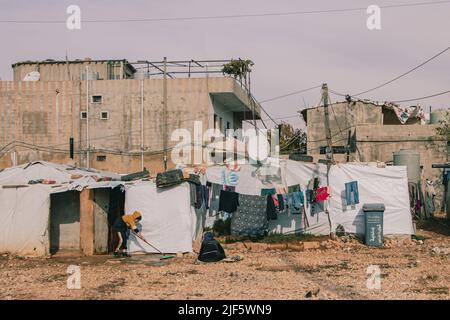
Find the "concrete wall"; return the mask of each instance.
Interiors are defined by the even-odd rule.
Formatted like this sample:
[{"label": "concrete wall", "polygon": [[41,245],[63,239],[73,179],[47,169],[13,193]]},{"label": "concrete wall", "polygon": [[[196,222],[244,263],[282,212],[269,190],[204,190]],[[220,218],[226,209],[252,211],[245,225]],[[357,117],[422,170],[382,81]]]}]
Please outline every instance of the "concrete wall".
[{"label": "concrete wall", "polygon": [[[86,81],[59,81],[17,82],[0,81],[0,123],[2,129],[0,133],[0,168],[39,159],[66,164],[69,160],[69,138],[73,136],[75,143],[75,152],[74,163],[80,166],[86,166],[86,119],[80,119],[80,111],[86,111]],[[102,95],[103,103],[89,103],[89,122],[91,153],[90,161],[91,167],[126,173],[141,170],[141,134],[140,130],[141,108],[141,80],[99,80],[89,82],[89,96]],[[170,142],[170,135],[174,129],[184,128],[193,133],[194,121],[200,121],[204,129],[211,127],[214,111],[210,97],[210,93],[222,93],[232,96],[239,104],[250,105],[247,96],[234,79],[227,77],[208,77],[210,78],[168,79],[167,123],[168,147],[174,146],[177,142]],[[163,81],[159,79],[145,79],[144,84],[144,135],[145,167],[154,172],[161,171],[163,167],[164,132],[163,109]],[[108,112],[109,118],[103,121],[100,116],[102,111]],[[230,110],[237,109],[242,110],[241,106],[228,106]],[[106,161],[101,161],[97,156],[106,156]],[[174,167],[169,158],[169,167]]]},{"label": "concrete wall", "polygon": [[118,79],[129,79],[133,77],[133,73],[126,63],[119,61],[89,61],[69,62],[69,64],[63,61],[60,62],[44,63],[20,63],[13,65],[13,76],[14,81],[22,81],[26,75],[28,73],[32,71],[40,71],[40,81],[66,81],[71,80],[78,81],[82,79],[82,75],[86,70],[86,66],[89,66],[89,71],[99,75],[99,79],[103,80]]},{"label": "concrete wall", "polygon": [[[356,160],[365,162],[378,161],[388,162],[393,160],[393,153],[402,149],[413,149],[420,152],[421,162],[424,178],[440,181],[442,170],[430,168],[432,163],[446,162],[446,141],[440,141],[435,133],[436,125],[420,125],[417,120],[411,120],[402,125],[393,118],[392,114],[373,104],[356,102],[349,105],[345,102],[330,105],[329,112],[333,146],[346,146],[348,137],[348,130],[352,135],[356,129],[358,151],[350,155],[350,161]],[[326,146],[323,107],[307,110],[308,154],[313,156],[315,161],[326,158],[319,151],[320,146]],[[334,154],[335,161],[346,162],[346,155]]]}]

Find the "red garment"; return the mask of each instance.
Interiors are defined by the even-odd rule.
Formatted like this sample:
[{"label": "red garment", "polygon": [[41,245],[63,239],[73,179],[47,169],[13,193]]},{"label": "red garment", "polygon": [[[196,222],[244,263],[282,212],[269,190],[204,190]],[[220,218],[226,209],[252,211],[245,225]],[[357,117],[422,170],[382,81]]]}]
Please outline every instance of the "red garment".
[{"label": "red garment", "polygon": [[272,198],[274,202],[275,206],[275,207],[279,208],[279,203],[277,194],[274,194],[273,196],[272,194]]},{"label": "red garment", "polygon": [[328,192],[328,187],[321,187],[316,190],[316,201],[318,202],[322,202],[326,200],[327,200],[330,195]]}]

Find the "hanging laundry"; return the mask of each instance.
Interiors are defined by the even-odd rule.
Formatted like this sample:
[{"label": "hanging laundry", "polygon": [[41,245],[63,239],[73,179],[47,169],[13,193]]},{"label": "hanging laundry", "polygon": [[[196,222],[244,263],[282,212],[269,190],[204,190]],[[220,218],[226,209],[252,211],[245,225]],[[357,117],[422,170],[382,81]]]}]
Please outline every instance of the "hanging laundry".
[{"label": "hanging laundry", "polygon": [[276,189],[274,188],[264,188],[262,189],[261,190],[261,196],[267,196],[271,195],[269,196],[276,194]]},{"label": "hanging laundry", "polygon": [[288,186],[288,193],[299,192],[301,191],[301,188],[299,184],[296,185]]},{"label": "hanging laundry", "polygon": [[307,189],[305,193],[306,193],[306,199],[307,203],[312,204],[310,203],[314,203],[316,199],[315,192],[314,190]]},{"label": "hanging laundry", "polygon": [[236,187],[234,186],[224,185],[223,188],[224,191],[233,192],[235,192]]},{"label": "hanging laundry", "polygon": [[278,195],[275,194],[271,196],[273,200],[274,204],[277,210],[279,207]]},{"label": "hanging laundry", "polygon": [[219,205],[220,193],[223,187],[222,185],[213,183],[211,185],[211,194],[210,207],[209,212],[210,216],[214,216],[218,213],[219,209]]},{"label": "hanging laundry", "polygon": [[354,205],[359,203],[359,196],[358,185],[357,181],[353,181],[351,182],[345,183],[345,188],[346,204],[349,205]]},{"label": "hanging laundry", "polygon": [[267,220],[276,220],[277,218],[276,207],[274,201],[273,196],[267,196],[267,201],[266,212]]},{"label": "hanging laundry", "polygon": [[233,215],[231,219],[231,234],[237,236],[258,237],[263,236],[267,232],[268,224],[266,211],[267,203],[266,197],[260,196],[239,194],[239,205],[237,210]]},{"label": "hanging laundry", "polygon": [[329,195],[330,196],[329,192],[328,187],[321,187],[316,190],[316,201],[318,202],[322,202],[328,199]]},{"label": "hanging laundry", "polygon": [[190,195],[190,204],[191,206],[195,206],[196,201],[197,197],[196,190],[196,185],[192,183],[189,183]]},{"label": "hanging laundry", "polygon": [[292,214],[300,214],[304,205],[304,197],[303,192],[292,192],[287,195],[289,211]]},{"label": "hanging laundry", "polygon": [[220,192],[219,207],[219,211],[223,211],[225,212],[232,213],[236,211],[239,203],[239,194],[235,192],[221,190]]},{"label": "hanging laundry", "polygon": [[284,195],[282,194],[277,194],[278,204],[278,210],[281,212],[285,210],[285,206]]}]

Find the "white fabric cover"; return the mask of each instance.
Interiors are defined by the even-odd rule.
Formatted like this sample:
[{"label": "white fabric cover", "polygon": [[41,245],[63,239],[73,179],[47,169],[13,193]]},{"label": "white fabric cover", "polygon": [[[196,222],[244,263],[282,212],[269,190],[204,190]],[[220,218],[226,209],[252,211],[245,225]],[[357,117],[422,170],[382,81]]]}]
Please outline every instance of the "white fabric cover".
[{"label": "white fabric cover", "polygon": [[[269,221],[269,232],[286,234],[299,232],[301,226],[303,232],[319,235],[326,235],[335,230],[338,225],[342,225],[348,233],[364,233],[364,218],[361,206],[366,203],[383,203],[386,208],[384,216],[384,234],[414,234],[409,205],[409,196],[407,182],[406,167],[400,166],[389,166],[385,168],[355,163],[333,165],[330,170],[329,179],[332,196],[329,201],[325,201],[323,205],[328,206],[329,216],[323,211],[311,217],[311,207],[306,208],[306,215],[310,227],[305,228],[304,221],[300,221],[300,215],[279,214],[277,220]],[[315,177],[319,178],[320,186],[327,186],[327,167],[323,164],[306,163],[289,160],[280,160],[281,175],[280,179],[284,185],[289,186],[299,184],[303,192],[306,190],[308,182]],[[265,183],[255,174],[257,167],[247,164],[241,166],[236,192],[245,194],[260,195],[262,188],[274,188],[278,183]],[[353,208],[349,206],[343,208],[342,199],[345,188],[345,182],[358,181],[360,203]],[[222,170],[228,175],[229,171],[225,166],[215,166],[207,169],[207,177],[210,182],[222,184]]]},{"label": "white fabric cover", "polygon": [[[120,175],[115,173],[104,171],[76,168],[66,165],[59,164],[42,161],[37,161],[5,169],[0,172],[0,185],[13,185],[28,184],[29,180],[46,179],[55,180],[57,184],[67,184],[67,190],[77,190],[81,191],[84,187],[92,186],[96,187],[114,187],[121,183],[118,181],[112,181],[96,182],[93,176],[104,177],[110,177],[115,180],[120,180]],[[71,175],[82,175],[82,177],[78,179],[71,179]]]},{"label": "white fabric cover", "polygon": [[[108,177],[115,179],[120,179],[120,175],[106,171],[88,170],[42,161],[37,161],[4,169],[0,173],[0,252],[9,252],[26,256],[43,256],[48,254],[49,246],[48,226],[49,222],[50,194],[74,190],[80,191],[84,188],[113,188],[121,184],[121,181],[112,181],[96,182],[93,176]],[[55,185],[28,185],[28,180],[49,179],[57,181]],[[27,185],[27,187],[11,188],[2,188],[9,185]],[[84,176],[78,179],[70,179],[75,173]]]},{"label": "white fabric cover", "polygon": [[0,188],[0,252],[9,252],[25,256],[45,256],[48,252],[49,245],[48,224],[50,203],[49,190],[48,186],[33,186],[35,187],[15,188]]},{"label": "white fabric cover", "polygon": [[[154,183],[150,182],[141,182],[134,185],[126,185],[125,202],[125,210],[126,214],[130,214],[136,210],[141,212],[142,216],[141,224],[140,228],[143,235],[149,242],[164,253],[192,252],[192,241],[194,236],[196,220],[195,213],[191,213],[190,203],[189,184],[185,183],[170,188],[158,189]],[[128,245],[129,252],[139,252],[156,253],[157,251],[131,234]]]},{"label": "white fabric cover", "polygon": [[[347,164],[333,166],[330,171],[330,177],[332,189],[332,196],[330,200],[330,211],[332,222],[332,230],[334,231],[338,225],[342,225],[346,232],[364,234],[365,230],[364,225],[364,214],[362,210],[363,204],[370,203],[382,203],[385,205],[384,218],[384,234],[414,234],[412,220],[410,211],[409,194],[407,180],[407,171],[405,166],[388,166],[385,168],[379,168],[372,166],[353,164]],[[353,206],[345,206],[345,182],[358,181],[359,203]]]}]

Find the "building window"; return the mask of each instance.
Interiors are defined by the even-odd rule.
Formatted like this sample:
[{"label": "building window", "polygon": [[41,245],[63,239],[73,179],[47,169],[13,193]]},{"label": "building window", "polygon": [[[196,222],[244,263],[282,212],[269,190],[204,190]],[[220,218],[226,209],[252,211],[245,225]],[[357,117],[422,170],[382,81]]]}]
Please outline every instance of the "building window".
[{"label": "building window", "polygon": [[102,111],[100,114],[100,118],[103,120],[105,120],[109,119],[109,115],[108,111]]},{"label": "building window", "polygon": [[81,111],[80,114],[80,119],[87,119],[87,111]]},{"label": "building window", "polygon": [[222,117],[219,117],[219,128],[222,133],[223,130],[223,121]]},{"label": "building window", "polygon": [[97,161],[101,162],[106,161],[106,155],[97,155],[96,160],[97,158]]},{"label": "building window", "polygon": [[100,103],[98,104],[102,103],[102,96],[100,95],[94,95],[92,96],[91,97],[91,102],[94,103]]},{"label": "building window", "polygon": [[229,129],[231,129],[230,124],[229,120],[228,122],[227,120],[226,127],[227,131]]}]

